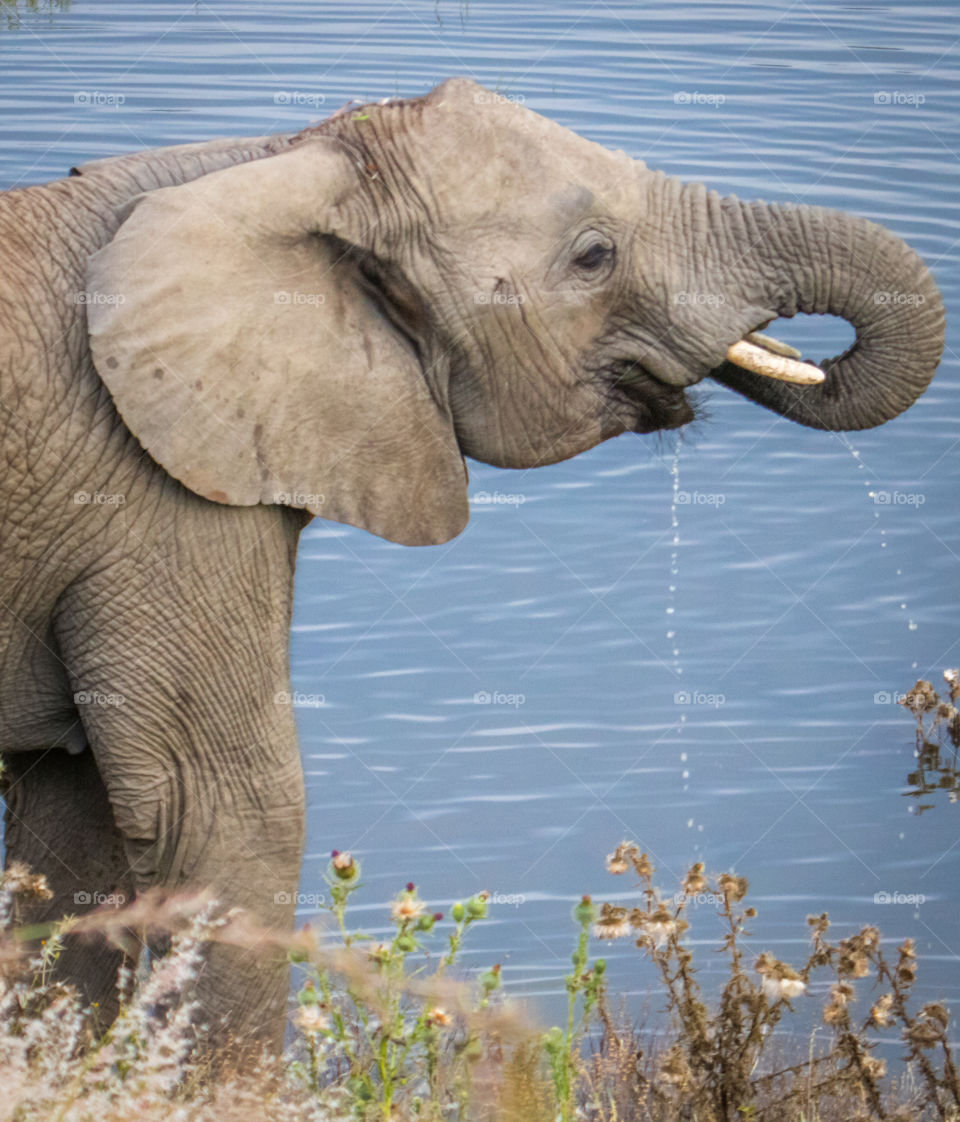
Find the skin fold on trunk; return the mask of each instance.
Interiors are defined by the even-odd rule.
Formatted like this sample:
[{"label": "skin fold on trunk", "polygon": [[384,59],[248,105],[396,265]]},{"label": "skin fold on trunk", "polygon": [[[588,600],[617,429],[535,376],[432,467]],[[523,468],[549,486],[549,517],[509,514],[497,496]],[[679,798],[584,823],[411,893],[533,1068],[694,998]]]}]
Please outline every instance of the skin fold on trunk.
[{"label": "skin fold on trunk", "polygon": [[712,371],[710,376],[756,402],[802,425],[831,431],[867,429],[888,421],[910,406],[928,386],[943,352],[945,320],[941,296],[930,272],[919,256],[898,237],[869,220],[821,208],[765,204],[710,195],[707,199],[708,223],[715,223],[725,232],[725,244],[736,247],[719,282],[740,289],[747,303],[770,310],[769,320],[801,313],[838,315],[856,329],[856,341],[842,354],[818,363],[827,376],[820,385],[797,385],[764,377],[728,362]]}]

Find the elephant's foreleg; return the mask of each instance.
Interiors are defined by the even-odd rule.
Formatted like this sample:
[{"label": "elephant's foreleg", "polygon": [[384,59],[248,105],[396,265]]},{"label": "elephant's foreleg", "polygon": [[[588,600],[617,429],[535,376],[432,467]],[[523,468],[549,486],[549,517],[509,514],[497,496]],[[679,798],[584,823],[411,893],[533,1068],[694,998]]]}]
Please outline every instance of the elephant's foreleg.
[{"label": "elephant's foreleg", "polygon": [[[9,754],[4,760],[5,838],[5,865],[18,861],[45,875],[53,896],[49,901],[26,903],[19,918],[26,923],[43,923],[61,918],[64,914],[81,915],[103,905],[128,903],[132,897],[132,879],[122,839],[116,827],[105,788],[89,748],[75,755],[58,748]],[[62,980],[76,985],[84,1000],[92,1005],[97,1027],[106,1028],[117,1013],[117,974],[125,955],[102,938],[68,936],[54,973]]]},{"label": "elephant's foreleg", "polygon": [[[132,542],[141,552],[145,541],[157,552],[93,569],[60,599],[55,628],[73,692],[90,697],[81,714],[123,840],[138,892],[156,886],[175,892],[209,888],[225,908],[241,907],[255,924],[282,937],[292,932],[304,826],[303,782],[289,690],[287,646],[293,582],[292,560],[299,521],[270,508],[220,508],[185,496],[176,510],[176,535],[157,515]],[[205,946],[200,974],[192,987],[202,1020],[217,1043],[231,1041],[280,1047],[289,980],[286,952],[278,946],[233,946],[214,940]]]},{"label": "elephant's foreleg", "polygon": [[[176,758],[178,746],[171,743],[169,757],[118,761],[113,748],[104,745],[96,750],[112,785],[111,795],[139,892],[157,886],[175,893],[208,888],[222,910],[242,908],[252,928],[265,929],[281,940],[292,932],[303,835],[302,780],[295,741],[277,729],[264,739],[237,741],[229,728],[209,729],[210,736],[220,735],[218,770],[208,772],[211,762],[203,758],[196,767]],[[207,1026],[209,1042],[217,1048],[278,1050],[282,1045],[289,985],[287,952],[280,943],[231,942],[215,939],[205,945],[198,975],[184,993],[198,1001],[198,1021]],[[165,940],[150,944],[152,953],[167,949]],[[140,794],[131,784],[144,783]]]}]

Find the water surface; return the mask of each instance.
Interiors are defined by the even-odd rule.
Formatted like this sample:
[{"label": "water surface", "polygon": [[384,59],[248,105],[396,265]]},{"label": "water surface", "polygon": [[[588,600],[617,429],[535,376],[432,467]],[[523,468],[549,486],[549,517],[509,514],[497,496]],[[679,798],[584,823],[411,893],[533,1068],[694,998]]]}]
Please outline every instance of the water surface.
[{"label": "water surface", "polygon": [[[913,743],[910,721],[892,695],[960,660],[958,330],[952,322],[944,363],[929,393],[906,415],[879,430],[848,436],[805,431],[717,387],[702,392],[704,417],[679,439],[624,436],[570,462],[532,472],[507,472],[471,463],[472,522],[460,539],[441,547],[407,550],[347,527],[315,521],[302,540],[293,640],[294,688],[324,701],[299,711],[309,802],[309,845],[303,873],[303,919],[312,914],[329,848],[351,849],[363,859],[367,924],[384,925],[383,902],[408,879],[438,906],[484,886],[503,898],[466,959],[502,962],[509,986],[554,1004],[571,951],[570,905],[586,890],[601,898],[628,887],[603,873],[603,856],[626,836],[650,850],[670,891],[692,860],[749,877],[758,909],[757,947],[803,957],[806,913],[828,909],[842,929],[875,922],[892,941],[913,935],[926,962],[919,986],[924,997],[959,994],[957,899],[960,811],[943,792],[921,800],[907,795]],[[0,30],[0,186],[40,183],[87,159],[185,140],[296,129],[351,100],[420,94],[450,75],[470,75],[597,141],[725,193],[843,207],[888,225],[926,257],[943,289],[949,316],[958,306],[958,16],[950,4],[859,5],[704,0],[694,5],[445,2],[75,3],[62,13],[25,15],[18,30]],[[850,336],[842,323],[788,323],[781,334],[815,355],[838,353]],[[632,947],[617,945],[610,955],[615,986],[640,991],[648,980]],[[879,903],[878,892],[923,896],[921,905]],[[671,470],[679,446],[675,529]],[[698,929],[713,932],[709,909],[699,910]]]}]

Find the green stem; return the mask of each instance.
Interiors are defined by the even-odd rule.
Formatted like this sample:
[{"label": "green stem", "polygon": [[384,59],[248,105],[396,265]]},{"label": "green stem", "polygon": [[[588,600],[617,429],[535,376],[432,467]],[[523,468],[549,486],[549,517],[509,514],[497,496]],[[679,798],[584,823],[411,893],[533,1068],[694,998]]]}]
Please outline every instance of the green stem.
[{"label": "green stem", "polygon": [[384,1035],[381,1040],[379,1054],[379,1068],[383,1093],[382,1103],[383,1115],[386,1120],[390,1120],[393,1089],[393,1085],[388,1056],[389,1040],[389,1035]]}]

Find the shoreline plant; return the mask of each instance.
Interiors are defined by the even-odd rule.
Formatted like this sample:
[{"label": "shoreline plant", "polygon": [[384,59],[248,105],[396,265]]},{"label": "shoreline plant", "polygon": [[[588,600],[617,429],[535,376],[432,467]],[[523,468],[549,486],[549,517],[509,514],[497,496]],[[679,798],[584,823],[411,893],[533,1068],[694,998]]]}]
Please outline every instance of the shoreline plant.
[{"label": "shoreline plant", "polygon": [[[597,1120],[696,1118],[700,1122],[731,1122],[735,1119],[881,1119],[960,1118],[960,1081],[949,1035],[950,1016],[943,1002],[927,1002],[914,1014],[910,1000],[918,969],[914,939],[904,939],[891,959],[875,926],[832,942],[828,913],[807,916],[811,947],[804,962],[795,968],[765,950],[749,962],[744,944],[757,909],[745,904],[748,880],[731,872],[708,878],[702,863],[692,865],[675,896],[666,899],[654,883],[654,866],[633,842],[623,842],[607,859],[607,870],[616,876],[634,871],[640,901],[633,907],[604,902],[593,933],[606,941],[630,937],[658,971],[671,1023],[671,1042],[650,1059],[647,1072],[639,1071],[633,1030],[618,1028],[605,1009],[603,1046],[593,1054],[592,1086]],[[815,974],[830,984],[819,1017],[830,1035],[826,1044],[817,1044],[814,1033],[807,1058],[784,1064],[776,1031],[783,1019],[795,1013],[793,1002],[810,996]],[[694,901],[713,903],[721,925],[718,952],[726,957],[725,981],[712,1003],[704,996],[688,935]],[[874,1054],[886,1031],[896,1029],[913,1088],[908,1111],[899,1086],[887,1078],[887,1064]],[[625,1080],[613,1077],[609,1057],[623,1075],[623,1056],[634,1057],[626,1082],[633,1087],[633,1101],[629,1113],[613,1093]]]}]

